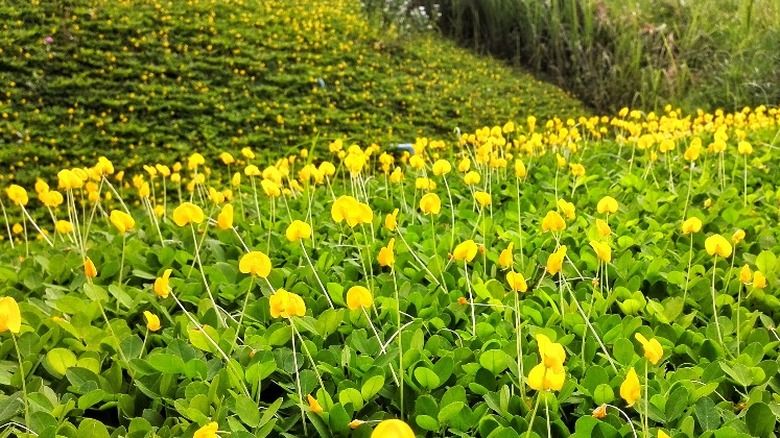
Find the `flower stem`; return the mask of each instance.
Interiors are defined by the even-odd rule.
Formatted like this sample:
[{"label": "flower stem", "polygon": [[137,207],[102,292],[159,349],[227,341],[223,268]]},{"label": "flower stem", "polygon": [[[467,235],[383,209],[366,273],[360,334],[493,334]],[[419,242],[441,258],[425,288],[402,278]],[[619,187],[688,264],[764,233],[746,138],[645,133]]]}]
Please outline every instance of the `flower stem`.
[{"label": "flower stem", "polygon": [[464,268],[467,285],[469,296],[469,302],[471,310],[472,336],[475,336],[476,331],[476,327],[475,308],[472,290],[468,270],[468,262],[464,260]]},{"label": "flower stem", "polygon": [[15,334],[11,333],[12,338],[16,352],[19,365],[20,375],[22,386],[24,405],[25,425],[29,431],[30,429],[30,421],[29,404],[27,392],[26,387],[26,373],[24,369],[23,362],[21,354]]},{"label": "flower stem", "polygon": [[533,426],[541,399],[541,392],[537,392],[537,399],[533,410],[531,416],[527,432],[525,437],[530,438],[532,430],[533,430]]},{"label": "flower stem", "polygon": [[715,322],[718,338],[721,345],[723,344],[723,340],[719,323],[716,302],[715,282],[717,259],[717,255],[715,255],[713,265],[713,270],[711,286],[712,300],[713,311],[713,315]]}]

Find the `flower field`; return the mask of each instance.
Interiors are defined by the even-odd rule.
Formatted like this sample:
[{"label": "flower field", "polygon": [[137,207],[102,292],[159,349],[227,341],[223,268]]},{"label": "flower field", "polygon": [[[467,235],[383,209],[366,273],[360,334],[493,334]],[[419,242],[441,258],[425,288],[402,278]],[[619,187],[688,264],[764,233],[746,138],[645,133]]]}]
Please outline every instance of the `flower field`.
[{"label": "flower field", "polygon": [[624,110],[612,117],[512,121],[447,140],[419,138],[408,152],[336,139],[317,142],[274,161],[248,148],[226,149],[214,160],[195,153],[182,162],[159,161],[126,166],[101,158],[87,167],[62,167],[56,177],[27,186],[6,185],[2,199],[5,229],[0,271],[0,368],[2,436],[185,437],[321,436],[388,437],[437,436],[486,437],[774,436],[780,411],[778,360],[778,195],[776,188],[778,110],[760,107],[731,114],[681,114],[669,107],[661,114]]}]

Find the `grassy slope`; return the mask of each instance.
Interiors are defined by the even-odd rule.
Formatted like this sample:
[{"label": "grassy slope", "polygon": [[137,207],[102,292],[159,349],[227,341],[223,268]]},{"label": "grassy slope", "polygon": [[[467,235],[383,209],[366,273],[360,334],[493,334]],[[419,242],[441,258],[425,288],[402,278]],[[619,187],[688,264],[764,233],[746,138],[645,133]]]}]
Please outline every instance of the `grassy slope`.
[{"label": "grassy slope", "polygon": [[0,140],[23,149],[4,147],[0,161],[18,180],[28,181],[39,172],[76,164],[103,154],[115,160],[150,162],[166,157],[187,155],[194,150],[210,153],[247,146],[272,150],[306,144],[317,136],[328,138],[347,136],[361,143],[405,142],[422,135],[447,137],[457,125],[465,130],[533,114],[542,120],[553,115],[565,117],[583,113],[582,105],[558,89],[485,58],[478,58],[432,36],[400,37],[370,27],[354,1],[236,1],[67,0],[28,5],[18,2],[0,4],[0,82],[4,91],[0,113]]}]

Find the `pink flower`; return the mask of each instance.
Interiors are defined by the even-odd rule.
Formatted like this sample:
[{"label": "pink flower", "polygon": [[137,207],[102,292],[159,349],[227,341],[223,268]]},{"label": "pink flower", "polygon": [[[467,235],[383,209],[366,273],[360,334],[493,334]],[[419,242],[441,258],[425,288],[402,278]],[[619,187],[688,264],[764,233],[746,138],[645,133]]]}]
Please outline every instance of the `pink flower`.
[{"label": "pink flower", "polygon": [[51,44],[55,41],[54,40],[51,36],[47,36],[46,38],[45,36],[44,42],[47,44]]}]

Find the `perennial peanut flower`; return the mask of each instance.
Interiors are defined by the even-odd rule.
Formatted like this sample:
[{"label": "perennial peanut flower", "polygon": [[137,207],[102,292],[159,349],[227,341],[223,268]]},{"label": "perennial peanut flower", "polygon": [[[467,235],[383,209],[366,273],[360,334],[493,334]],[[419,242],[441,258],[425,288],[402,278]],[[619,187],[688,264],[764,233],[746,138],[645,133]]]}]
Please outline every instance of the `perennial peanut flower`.
[{"label": "perennial peanut flower", "polygon": [[88,257],[84,260],[84,265],[85,275],[89,278],[95,278],[98,274],[97,270],[92,260]]},{"label": "perennial peanut flower", "polygon": [[176,225],[182,227],[193,223],[200,224],[204,219],[204,213],[200,207],[190,202],[184,202],[175,208],[172,215],[173,220]]},{"label": "perennial peanut flower", "polygon": [[319,415],[323,413],[324,411],[321,405],[317,400],[317,399],[310,395],[307,395],[307,399],[310,410],[315,413]]},{"label": "perennial peanut flower", "polygon": [[270,259],[266,254],[261,251],[250,251],[250,252],[242,256],[239,262],[239,271],[243,273],[264,278],[267,278],[270,273],[272,266]]},{"label": "perennial peanut flower", "polygon": [[122,235],[129,231],[133,229],[135,225],[135,220],[128,214],[122,211],[118,210],[112,210],[109,216],[110,221],[119,232]]},{"label": "perennial peanut flower", "polygon": [[699,218],[695,217],[691,217],[684,221],[681,227],[683,234],[687,234],[696,233],[700,231],[702,227],[702,222]]},{"label": "perennial peanut flower", "polygon": [[306,312],[306,307],[304,301],[299,295],[292,293],[280,288],[271,296],[269,301],[270,307],[270,313],[273,318],[283,317],[288,319],[294,316],[304,316]]},{"label": "perennial peanut flower", "polygon": [[542,221],[541,227],[543,232],[551,231],[555,232],[563,230],[566,226],[564,219],[555,211],[548,211]]},{"label": "perennial peanut flower", "polygon": [[461,261],[471,262],[477,254],[478,250],[478,245],[472,240],[470,239],[458,244],[453,250],[452,257],[454,260]]},{"label": "perennial peanut flower", "polygon": [[481,179],[480,174],[475,171],[469,171],[464,177],[463,179],[465,184],[468,185],[474,185],[479,183]]},{"label": "perennial peanut flower", "polygon": [[21,329],[21,316],[20,309],[16,300],[12,297],[2,297],[0,300],[0,334],[9,331],[14,334],[18,334]]},{"label": "perennial peanut flower", "polygon": [[490,205],[492,201],[491,195],[489,193],[481,191],[476,191],[474,194],[474,198],[479,205],[483,207]]},{"label": "perennial peanut flower", "polygon": [[730,256],[732,252],[732,245],[722,236],[718,234],[708,237],[705,241],[705,248],[708,254],[712,256],[720,256],[726,258]]},{"label": "perennial peanut flower", "polygon": [[148,330],[154,332],[160,330],[161,326],[160,320],[158,316],[148,311],[144,311],[143,313],[146,320],[146,326]]},{"label": "perennial peanut flower", "polygon": [[612,232],[611,229],[608,224],[604,221],[600,219],[596,219],[596,227],[599,234],[602,238],[610,236]]},{"label": "perennial peanut flower", "polygon": [[211,422],[206,425],[202,427],[195,431],[193,438],[218,438],[217,432],[218,430],[218,422]]},{"label": "perennial peanut flower", "polygon": [[416,436],[414,432],[408,424],[401,420],[397,419],[382,420],[374,429],[370,437],[373,438],[415,438]]},{"label": "perennial peanut flower", "polygon": [[746,235],[745,231],[742,229],[737,229],[733,234],[731,238],[731,240],[734,245],[738,244],[742,241],[743,241]]},{"label": "perennial peanut flower", "polygon": [[654,365],[658,364],[663,356],[663,349],[657,339],[653,338],[649,340],[644,337],[641,333],[636,333],[635,338],[642,344],[644,352],[644,357]]},{"label": "perennial peanut flower", "polygon": [[446,160],[440,159],[433,163],[432,170],[435,175],[439,176],[448,174],[452,168],[451,164]]},{"label": "perennial peanut flower", "polygon": [[393,267],[395,263],[394,249],[395,239],[391,238],[387,245],[387,246],[381,248],[378,255],[377,259],[380,265],[386,267]]},{"label": "perennial peanut flower", "polygon": [[557,204],[558,207],[567,219],[573,219],[576,217],[575,212],[575,208],[574,204],[565,200],[561,198],[562,199],[558,199]]},{"label": "perennial peanut flower", "polygon": [[501,267],[505,269],[510,268],[513,264],[513,253],[514,243],[510,242],[508,246],[500,253],[498,262]]},{"label": "perennial peanut flower", "polygon": [[441,201],[438,195],[434,193],[426,193],[420,200],[420,210],[426,215],[430,214],[437,215],[441,212]]},{"label": "perennial peanut flower", "polygon": [[218,215],[217,220],[217,224],[220,229],[225,230],[232,228],[234,219],[234,210],[232,204],[225,204]]},{"label": "perennial peanut flower", "polygon": [[634,405],[640,398],[641,394],[641,388],[638,376],[633,367],[632,366],[620,387],[620,395],[626,402],[629,407]]},{"label": "perennial peanut flower", "polygon": [[169,285],[169,278],[172,272],[172,269],[166,269],[161,277],[156,278],[153,286],[153,290],[156,296],[164,299],[167,298],[171,291],[171,287]]},{"label": "perennial peanut flower", "polygon": [[385,218],[384,225],[387,230],[392,232],[397,229],[397,217],[399,213],[399,209],[395,208],[392,213],[387,214]]},{"label": "perennial peanut flower", "polygon": [[366,288],[362,286],[353,286],[348,291],[346,295],[346,301],[347,305],[350,310],[356,310],[361,308],[370,308],[373,304],[373,298],[371,292]]},{"label": "perennial peanut flower", "polygon": [[528,288],[526,281],[523,275],[519,273],[513,271],[509,271],[506,276],[507,281],[511,289],[517,292],[526,292]]},{"label": "perennial peanut flower", "polygon": [[294,220],[287,228],[285,234],[286,238],[291,242],[297,242],[303,239],[309,239],[312,233],[312,229],[308,223],[298,220]]},{"label": "perennial peanut flower", "polygon": [[548,257],[546,264],[546,268],[548,272],[552,275],[554,275],[561,271],[564,259],[566,255],[567,249],[566,245],[562,245],[554,252]]},{"label": "perennial peanut flower", "polygon": [[565,371],[562,367],[557,371],[551,368],[545,367],[543,363],[541,363],[532,368],[527,378],[527,382],[530,388],[537,391],[549,390],[560,391],[562,388],[565,381]]},{"label": "perennial peanut flower", "polygon": [[55,225],[55,229],[58,233],[63,234],[68,234],[72,232],[73,230],[73,226],[70,221],[64,220],[58,220]]},{"label": "perennial peanut flower", "polygon": [[603,214],[605,213],[612,214],[616,213],[618,209],[618,203],[613,197],[609,196],[605,196],[598,201],[597,205],[597,209],[598,213]]},{"label": "perennial peanut flower", "polygon": [[753,273],[750,267],[746,264],[740,269],[739,276],[739,281],[743,284],[745,285],[750,284],[753,276]]},{"label": "perennial peanut flower", "polygon": [[766,288],[767,284],[767,280],[763,273],[759,271],[755,271],[753,275],[752,283],[753,287],[760,289]]},{"label": "perennial peanut flower", "polygon": [[22,187],[16,184],[12,184],[6,189],[6,193],[8,197],[14,205],[24,206],[27,205],[29,199],[26,190]]},{"label": "perennial peanut flower", "polygon": [[606,263],[611,263],[611,248],[607,243],[598,241],[590,241],[590,245],[595,251],[597,255],[598,259]]}]

